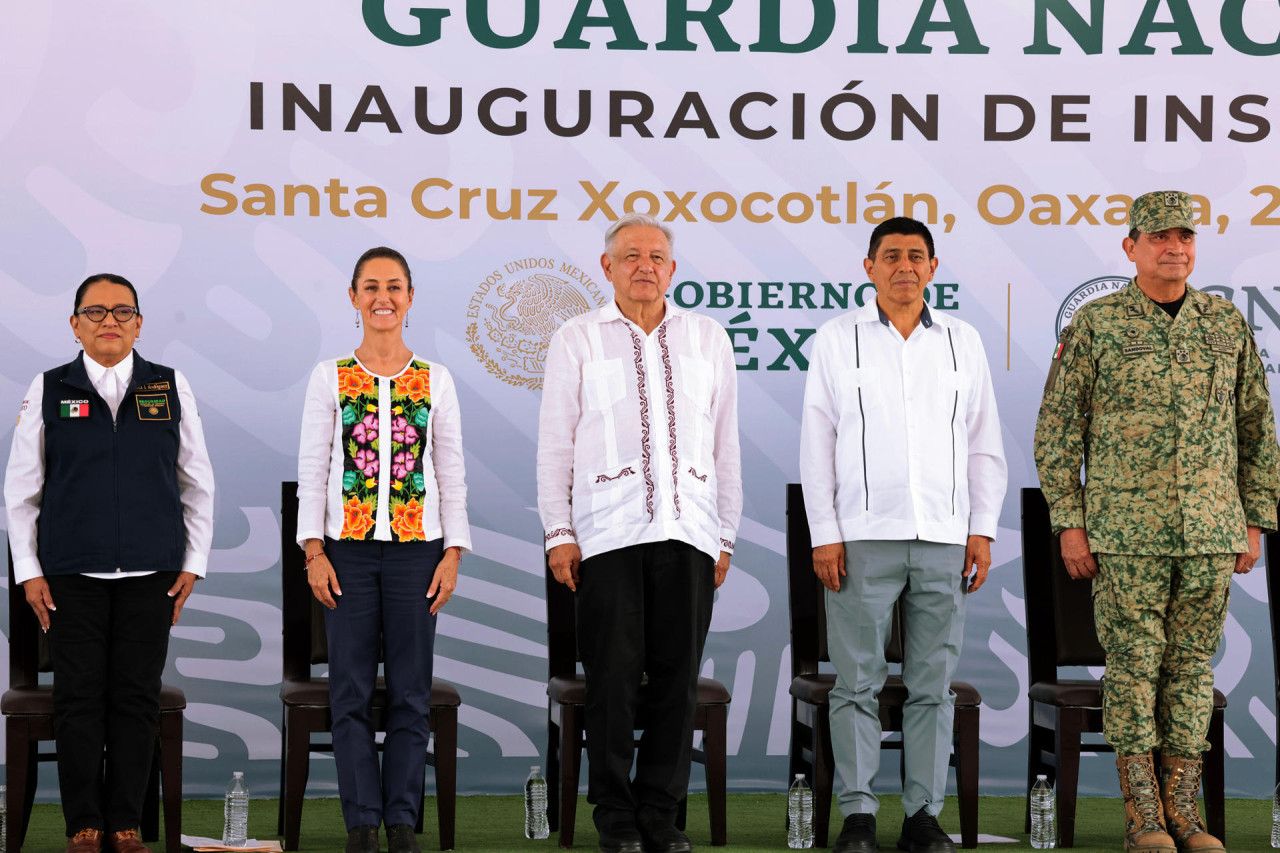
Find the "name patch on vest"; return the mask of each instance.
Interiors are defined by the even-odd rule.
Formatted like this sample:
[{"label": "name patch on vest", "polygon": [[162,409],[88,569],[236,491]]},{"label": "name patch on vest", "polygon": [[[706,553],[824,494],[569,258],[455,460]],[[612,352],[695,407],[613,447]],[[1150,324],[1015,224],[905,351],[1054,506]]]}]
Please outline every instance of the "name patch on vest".
[{"label": "name patch on vest", "polygon": [[162,380],[143,384],[136,389],[137,393],[150,393],[171,390],[171,384],[167,381]]},{"label": "name patch on vest", "polygon": [[1128,356],[1143,353],[1154,352],[1154,346],[1149,344],[1142,344],[1138,345],[1132,345],[1124,347],[1122,351],[1124,355]]},{"label": "name patch on vest", "polygon": [[162,421],[167,421],[171,420],[167,394],[151,395],[144,395],[140,394],[135,397],[138,411],[139,420]]},{"label": "name patch on vest", "polygon": [[89,400],[67,400],[65,399],[60,401],[60,418],[85,418],[89,417]]}]

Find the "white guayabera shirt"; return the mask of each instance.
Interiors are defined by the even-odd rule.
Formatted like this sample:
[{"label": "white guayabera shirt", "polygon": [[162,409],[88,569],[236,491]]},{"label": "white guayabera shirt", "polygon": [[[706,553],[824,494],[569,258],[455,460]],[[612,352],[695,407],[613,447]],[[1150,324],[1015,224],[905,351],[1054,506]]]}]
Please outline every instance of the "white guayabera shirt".
[{"label": "white guayabera shirt", "polygon": [[814,338],[802,414],[800,468],[813,546],[846,541],[919,539],[946,544],[964,544],[971,533],[995,539],[1008,474],[988,360],[976,329],[963,321],[924,310],[919,324],[905,340],[873,302],[825,323]]},{"label": "white guayabera shirt", "polygon": [[728,336],[713,319],[677,308],[668,299],[662,323],[650,334],[625,318],[614,303],[567,321],[552,339],[547,356],[539,428],[537,463],[538,503],[547,548],[577,542],[584,558],[631,545],[674,539],[684,541],[717,560],[721,551],[732,553],[742,512],[741,466],[738,434],[736,369]]}]

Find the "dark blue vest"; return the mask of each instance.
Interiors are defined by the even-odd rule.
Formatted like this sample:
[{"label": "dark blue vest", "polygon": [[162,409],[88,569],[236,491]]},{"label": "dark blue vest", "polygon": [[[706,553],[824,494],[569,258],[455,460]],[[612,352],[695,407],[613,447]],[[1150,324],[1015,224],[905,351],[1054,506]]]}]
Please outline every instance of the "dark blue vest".
[{"label": "dark blue vest", "polygon": [[135,353],[132,383],[123,398],[115,421],[87,375],[83,352],[75,361],[45,372],[43,406],[45,476],[38,525],[38,554],[44,575],[128,571],[175,571],[180,569],[187,544],[177,473],[181,412],[174,369],[145,361]]}]

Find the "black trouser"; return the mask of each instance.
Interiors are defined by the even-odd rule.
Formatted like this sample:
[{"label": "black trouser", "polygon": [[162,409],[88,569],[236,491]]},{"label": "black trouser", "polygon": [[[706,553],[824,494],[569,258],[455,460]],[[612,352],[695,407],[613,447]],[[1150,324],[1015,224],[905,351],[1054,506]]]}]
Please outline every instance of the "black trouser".
[{"label": "black trouser", "polygon": [[[690,769],[698,671],[711,618],[714,589],[714,562],[708,555],[683,542],[672,540],[617,549],[582,561],[578,586],[578,642],[586,676],[585,723],[589,769],[588,801],[595,804],[594,820],[600,830],[639,823],[674,822],[679,802],[686,796]],[[647,674],[644,713],[646,725],[636,754],[634,736],[642,677]],[[635,780],[630,781],[633,755],[635,759]]]},{"label": "black trouser", "polygon": [[50,643],[54,672],[53,709],[61,798],[68,837],[84,829],[99,829],[110,833],[138,827],[151,766],[159,718],[159,697],[174,603],[166,594],[176,580],[177,572],[164,572],[110,581],[78,575],[52,575],[47,578],[56,610],[51,612]]}]

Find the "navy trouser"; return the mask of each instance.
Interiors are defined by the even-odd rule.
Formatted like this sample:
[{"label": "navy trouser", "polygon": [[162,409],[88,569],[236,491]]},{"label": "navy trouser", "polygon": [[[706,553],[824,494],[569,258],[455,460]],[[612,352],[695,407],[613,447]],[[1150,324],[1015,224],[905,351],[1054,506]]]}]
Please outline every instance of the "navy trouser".
[{"label": "navy trouser", "polygon": [[[584,717],[589,767],[588,801],[595,804],[594,821],[600,830],[640,823],[673,822],[681,800],[686,796],[690,770],[698,672],[711,617],[714,592],[714,563],[710,556],[685,543],[669,540],[616,549],[584,560],[580,566],[577,601],[578,643],[586,677]],[[634,739],[641,681],[648,674],[645,711],[648,723],[643,732],[637,755]],[[634,756],[636,777],[630,781]]]},{"label": "navy trouser", "polygon": [[172,618],[173,600],[166,595],[177,579],[177,572],[160,572],[149,575],[116,579],[99,579],[77,574],[46,577],[57,610],[50,612],[50,649],[54,671],[53,716],[61,798],[68,837],[84,829],[99,829],[110,833],[138,827],[150,771],[159,718],[159,698]]},{"label": "navy trouser", "polygon": [[[421,805],[429,735],[429,716],[436,618],[429,610],[432,601],[425,597],[443,553],[442,540],[403,543],[368,541],[351,542],[326,539],[326,554],[333,565],[343,594],[336,598],[337,609],[324,611],[328,644],[333,746],[343,818],[348,830],[364,825],[415,824]],[[384,661],[387,702],[383,761],[380,769],[370,709],[380,658]]]}]

